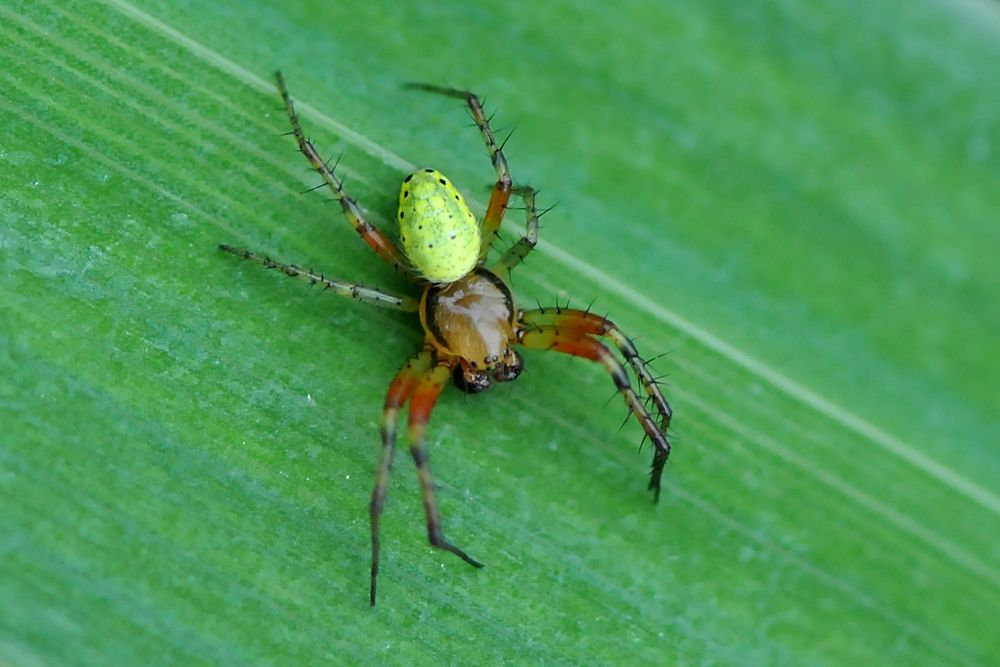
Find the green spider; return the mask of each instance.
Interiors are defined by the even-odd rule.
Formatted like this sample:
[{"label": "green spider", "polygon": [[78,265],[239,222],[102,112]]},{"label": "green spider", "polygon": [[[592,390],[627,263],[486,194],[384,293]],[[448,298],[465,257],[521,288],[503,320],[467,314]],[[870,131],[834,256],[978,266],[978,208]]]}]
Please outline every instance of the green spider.
[{"label": "green spider", "polygon": [[[379,522],[384,506],[395,448],[398,412],[409,402],[408,430],[411,452],[419,477],[430,545],[451,552],[478,569],[482,564],[444,538],[424,436],[426,425],[442,389],[449,379],[468,394],[483,391],[494,382],[507,382],[519,377],[524,363],[514,346],[561,352],[601,363],[610,373],[616,387],[654,447],[649,487],[659,499],[662,473],[671,449],[666,434],[673,411],[631,340],[612,321],[586,311],[558,307],[523,310],[517,307],[505,277],[530,253],[537,243],[539,214],[535,204],[535,189],[513,185],[508,163],[484,113],[479,98],[471,92],[424,84],[407,84],[411,88],[461,99],[466,103],[484,141],[497,176],[484,217],[478,221],[459,192],[441,172],[431,168],[420,169],[402,180],[397,215],[402,248],[365,219],[360,207],[344,190],[343,183],[304,135],[281,72],[276,73],[277,83],[299,148],[339,202],[348,221],[380,258],[392,265],[420,289],[420,298],[395,294],[336,279],[275,260],[252,251],[219,244],[223,250],[344,296],[401,311],[418,313],[425,336],[423,347],[402,366],[389,385],[381,423],[382,448],[370,505],[372,557],[371,564],[370,604],[375,606],[380,553]],[[526,211],[525,235],[489,266],[486,259],[512,195],[522,198]],[[646,399],[654,405],[655,419],[632,386],[624,364],[601,339],[614,344],[636,376]]]}]

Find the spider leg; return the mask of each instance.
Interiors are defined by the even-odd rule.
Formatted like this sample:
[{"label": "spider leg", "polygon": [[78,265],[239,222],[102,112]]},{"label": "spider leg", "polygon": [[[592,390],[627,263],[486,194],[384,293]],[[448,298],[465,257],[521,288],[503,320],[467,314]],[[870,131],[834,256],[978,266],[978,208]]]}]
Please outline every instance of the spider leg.
[{"label": "spider leg", "polygon": [[220,244],[219,249],[261,264],[266,268],[276,270],[290,277],[297,278],[312,285],[321,285],[339,295],[360,301],[406,312],[417,312],[420,303],[408,296],[400,296],[358,284],[329,278],[321,274],[292,265],[275,261],[266,256],[248,250]]},{"label": "spider leg", "polygon": [[425,91],[465,100],[469,108],[474,121],[482,136],[498,179],[494,186],[482,224],[482,243],[480,253],[480,261],[485,257],[502,221],[512,190],[512,179],[507,160],[503,152],[503,143],[498,143],[490,126],[490,120],[483,111],[482,103],[477,95],[468,91],[422,83],[407,83],[406,88]]},{"label": "spider leg", "polygon": [[526,230],[524,236],[506,251],[501,258],[490,270],[499,275],[503,275],[512,271],[514,267],[521,263],[525,258],[535,247],[538,241],[538,223],[539,215],[537,211],[535,202],[536,190],[528,186],[519,186],[513,189],[513,193],[519,195],[524,202],[526,210]]},{"label": "spider leg", "polygon": [[659,500],[662,473],[670,452],[670,445],[664,431],[654,420],[632,387],[625,367],[606,345],[583,331],[571,328],[563,328],[553,325],[543,325],[521,330],[519,337],[520,343],[526,347],[531,348],[552,350],[592,360],[601,363],[610,373],[617,389],[622,395],[630,411],[640,423],[654,446],[654,452],[649,485],[654,494],[654,502]]},{"label": "spider leg", "polygon": [[340,204],[346,218],[365,242],[385,261],[397,267],[405,268],[407,264],[402,253],[393,241],[372,224],[366,221],[358,204],[344,190],[343,182],[319,155],[314,146],[305,136],[283,77],[280,71],[275,73],[277,86],[285,105],[293,133],[301,151],[329,188]]},{"label": "spider leg", "polygon": [[650,372],[646,362],[640,357],[634,344],[615,323],[608,319],[587,311],[575,309],[555,308],[557,309],[542,309],[524,312],[521,319],[524,324],[531,326],[552,326],[562,330],[570,329],[585,334],[589,334],[608,338],[616,345],[639,379],[647,396],[651,399],[656,408],[660,421],[661,430],[665,433],[670,426],[672,411],[657,382]]},{"label": "spider leg", "polygon": [[431,349],[425,348],[409,359],[401,368],[391,382],[385,400],[381,426],[382,447],[370,505],[372,555],[371,566],[370,602],[373,607],[376,603],[377,583],[380,555],[379,521],[386,499],[389,477],[395,451],[397,417],[401,408],[413,394],[418,382],[433,364],[434,356]]},{"label": "spider leg", "polygon": [[426,517],[429,541],[432,546],[453,553],[474,567],[481,568],[482,564],[448,541],[443,535],[440,516],[435,497],[435,488],[429,464],[429,456],[424,437],[425,428],[443,387],[451,379],[454,362],[444,362],[435,366],[424,374],[418,381],[411,398],[408,424],[411,453],[416,465]]}]

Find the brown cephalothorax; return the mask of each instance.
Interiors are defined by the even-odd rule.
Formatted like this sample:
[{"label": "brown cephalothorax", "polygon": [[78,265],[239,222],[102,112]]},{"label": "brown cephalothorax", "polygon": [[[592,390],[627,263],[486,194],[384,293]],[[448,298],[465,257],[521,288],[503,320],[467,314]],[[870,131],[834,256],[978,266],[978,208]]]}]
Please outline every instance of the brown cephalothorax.
[{"label": "brown cephalothorax", "polygon": [[[539,214],[535,204],[535,189],[513,185],[506,158],[493,133],[478,97],[471,92],[423,84],[408,84],[413,88],[464,100],[485,143],[497,177],[483,220],[477,220],[456,188],[441,172],[427,167],[409,174],[401,184],[397,214],[402,248],[366,219],[357,203],[346,194],[342,181],[305,137],[280,72],[276,80],[300,149],[341,205],[346,219],[372,250],[423,289],[420,298],[392,294],[271,260],[265,255],[223,244],[221,249],[350,298],[406,312],[417,312],[425,334],[423,347],[402,366],[389,385],[381,425],[382,448],[370,505],[372,555],[370,603],[375,604],[380,551],[379,521],[384,507],[394,452],[399,411],[409,402],[408,434],[422,492],[430,543],[479,568],[483,565],[444,538],[424,434],[433,407],[449,378],[464,391],[477,394],[497,382],[513,381],[520,375],[524,362],[514,346],[561,352],[598,362],[607,369],[632,414],[642,426],[654,449],[649,487],[659,499],[662,473],[671,449],[666,434],[673,414],[646,362],[639,355],[632,341],[611,321],[587,311],[558,307],[519,311],[505,277],[536,247]],[[526,213],[526,234],[491,264],[486,261],[512,194],[522,199]],[[628,369],[632,371],[638,386],[633,386]]]},{"label": "brown cephalothorax", "polygon": [[478,268],[456,281],[446,285],[430,285],[426,289],[421,300],[420,316],[427,336],[427,342],[435,347],[439,355],[460,358],[473,370],[491,371],[509,356],[511,345],[516,342],[513,329],[515,312],[512,295],[506,284],[498,276],[483,268]]}]

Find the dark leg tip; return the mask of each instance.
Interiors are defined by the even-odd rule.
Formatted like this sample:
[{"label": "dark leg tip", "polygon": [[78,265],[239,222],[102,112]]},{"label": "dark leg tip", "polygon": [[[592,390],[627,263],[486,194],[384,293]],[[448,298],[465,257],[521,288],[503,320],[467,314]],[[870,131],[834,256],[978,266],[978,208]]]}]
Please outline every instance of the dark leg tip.
[{"label": "dark leg tip", "polygon": [[480,569],[484,567],[484,564],[473,558],[461,550],[456,547],[453,547],[448,550],[457,555],[464,561],[475,568]]},{"label": "dark leg tip", "polygon": [[445,540],[441,539],[442,540],[434,540],[430,543],[435,547],[450,552],[454,554],[470,565],[476,568],[483,568],[484,564],[469,556],[466,552]]},{"label": "dark leg tip", "polygon": [[660,479],[653,478],[651,479],[647,488],[653,492],[653,503],[658,504],[660,499],[661,491]]}]

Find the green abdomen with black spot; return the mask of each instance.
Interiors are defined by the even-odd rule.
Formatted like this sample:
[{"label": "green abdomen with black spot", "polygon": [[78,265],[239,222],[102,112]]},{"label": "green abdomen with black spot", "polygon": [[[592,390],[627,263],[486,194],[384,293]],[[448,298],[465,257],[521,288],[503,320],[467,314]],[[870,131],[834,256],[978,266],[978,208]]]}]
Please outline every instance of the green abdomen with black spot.
[{"label": "green abdomen with black spot", "polygon": [[457,280],[471,271],[478,261],[480,249],[480,232],[478,222],[459,192],[441,172],[428,168],[413,173],[404,180],[399,197],[398,219],[404,251],[413,266],[422,277],[433,283],[448,283]]}]

